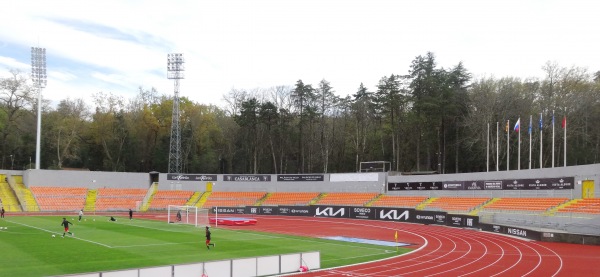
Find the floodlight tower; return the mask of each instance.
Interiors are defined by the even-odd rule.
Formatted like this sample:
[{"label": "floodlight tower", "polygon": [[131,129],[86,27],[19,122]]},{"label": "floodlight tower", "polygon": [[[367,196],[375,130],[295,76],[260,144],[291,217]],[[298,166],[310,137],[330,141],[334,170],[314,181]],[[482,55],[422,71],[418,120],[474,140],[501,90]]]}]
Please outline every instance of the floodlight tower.
[{"label": "floodlight tower", "polygon": [[40,169],[40,165],[41,139],[41,122],[42,90],[46,86],[47,82],[46,65],[46,48],[32,47],[31,48],[32,78],[34,85],[37,89],[38,93],[37,122],[36,152],[35,169]]},{"label": "floodlight tower", "polygon": [[184,63],[183,54],[179,53],[168,54],[168,64],[167,62],[168,79],[174,79],[174,95],[173,102],[172,121],[170,143],[168,173],[181,173],[182,166],[181,163],[181,144],[180,121],[180,111],[179,106],[180,102],[179,97],[179,80],[184,78]]}]

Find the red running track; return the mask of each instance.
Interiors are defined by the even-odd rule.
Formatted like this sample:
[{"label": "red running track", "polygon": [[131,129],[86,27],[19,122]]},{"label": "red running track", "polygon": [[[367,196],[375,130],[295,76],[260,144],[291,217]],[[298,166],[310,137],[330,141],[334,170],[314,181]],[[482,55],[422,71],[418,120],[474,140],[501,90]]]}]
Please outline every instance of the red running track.
[{"label": "red running track", "polygon": [[402,276],[600,276],[600,246],[577,245],[573,244],[536,242],[487,232],[441,226],[366,220],[299,217],[259,217],[258,225],[239,227],[225,227],[235,229],[251,229],[260,231],[317,237],[328,236],[343,236],[390,241],[393,241],[394,233],[398,230],[398,241],[412,244],[415,250],[407,254],[379,261],[362,264],[298,274],[298,276],[371,276],[375,277]]}]

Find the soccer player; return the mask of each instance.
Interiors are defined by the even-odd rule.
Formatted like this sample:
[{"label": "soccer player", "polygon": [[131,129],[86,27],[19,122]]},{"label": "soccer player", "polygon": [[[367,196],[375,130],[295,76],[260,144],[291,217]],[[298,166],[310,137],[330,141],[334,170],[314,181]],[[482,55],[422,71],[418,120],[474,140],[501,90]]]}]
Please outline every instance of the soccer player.
[{"label": "soccer player", "polygon": [[181,221],[181,213],[179,210],[176,215],[176,217],[177,221]]},{"label": "soccer player", "polygon": [[129,217],[131,221],[132,219],[133,212],[130,208],[129,210]]},{"label": "soccer player", "polygon": [[4,218],[5,216],[5,210],[3,206],[0,211],[1,218]]},{"label": "soccer player", "polygon": [[78,215],[79,215],[78,221],[81,222],[81,221],[83,214],[83,209],[80,210]]},{"label": "soccer player", "polygon": [[64,239],[65,234],[68,233],[72,236],[75,234],[69,231],[69,225],[73,225],[72,223],[66,220],[66,218],[63,218],[63,220],[61,224],[61,226],[64,226],[64,232],[62,236]]},{"label": "soccer player", "polygon": [[206,226],[206,235],[205,233],[206,239],[206,245],[207,249],[211,250],[210,249],[210,246],[213,246],[214,249],[215,245],[214,243],[211,243],[211,233],[209,229],[209,226]]}]

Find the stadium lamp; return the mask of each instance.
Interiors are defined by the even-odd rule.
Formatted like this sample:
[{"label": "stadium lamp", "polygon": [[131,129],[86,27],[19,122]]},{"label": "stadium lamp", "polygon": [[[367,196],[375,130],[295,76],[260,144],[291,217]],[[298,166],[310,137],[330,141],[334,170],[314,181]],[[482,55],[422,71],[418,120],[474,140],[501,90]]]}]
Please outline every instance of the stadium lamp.
[{"label": "stadium lamp", "polygon": [[167,56],[168,59],[167,64],[167,77],[174,80],[174,92],[173,105],[172,120],[170,144],[168,168],[168,173],[181,173],[182,168],[181,159],[181,139],[180,124],[179,93],[179,80],[184,78],[184,63],[183,54],[179,53],[172,53]]},{"label": "stadium lamp", "polygon": [[32,78],[34,85],[38,91],[37,131],[36,144],[36,152],[35,169],[40,169],[41,138],[41,117],[42,93],[42,88],[45,88],[47,83],[46,64],[46,49],[37,47],[31,47],[31,56],[32,74]]}]

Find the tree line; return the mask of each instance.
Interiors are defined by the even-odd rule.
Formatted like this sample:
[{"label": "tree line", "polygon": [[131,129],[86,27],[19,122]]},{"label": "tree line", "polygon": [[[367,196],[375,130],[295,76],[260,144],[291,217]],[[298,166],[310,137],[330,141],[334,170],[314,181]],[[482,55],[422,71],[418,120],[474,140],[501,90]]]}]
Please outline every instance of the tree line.
[{"label": "tree line", "polygon": [[[390,161],[392,171],[413,172],[433,171],[447,173],[487,171],[489,158],[489,170],[528,168],[530,146],[529,131],[531,127],[532,168],[563,166],[563,134],[560,123],[567,118],[567,165],[598,163],[600,143],[600,71],[593,73],[578,67],[564,67],[548,62],[542,67],[544,78],[482,77],[475,79],[462,63],[446,69],[437,65],[435,55],[431,52],[416,57],[411,63],[406,74],[392,74],[382,77],[374,88],[368,88],[358,81],[356,90],[345,96],[336,95],[335,85],[324,79],[316,84],[308,84],[299,79],[294,85],[249,89],[234,89],[223,95],[226,105],[222,107],[197,103],[185,97],[180,98],[181,157],[182,173],[278,174],[356,172],[364,161]],[[92,104],[79,99],[63,99],[55,107],[45,100],[42,105],[41,169],[85,169],[103,171],[145,172],[152,171],[167,172],[168,164],[173,96],[140,87],[136,96],[130,100],[110,93],[99,92],[94,95]],[[37,95],[26,75],[18,70],[10,70],[12,76],[0,79],[0,152],[3,169],[33,169],[36,145]],[[512,125],[520,118],[521,160],[517,156],[518,141]],[[550,135],[553,125],[555,129],[555,139]],[[544,135],[540,136],[539,117]],[[552,142],[556,152],[552,161]],[[540,150],[543,158],[540,164]]]}]

